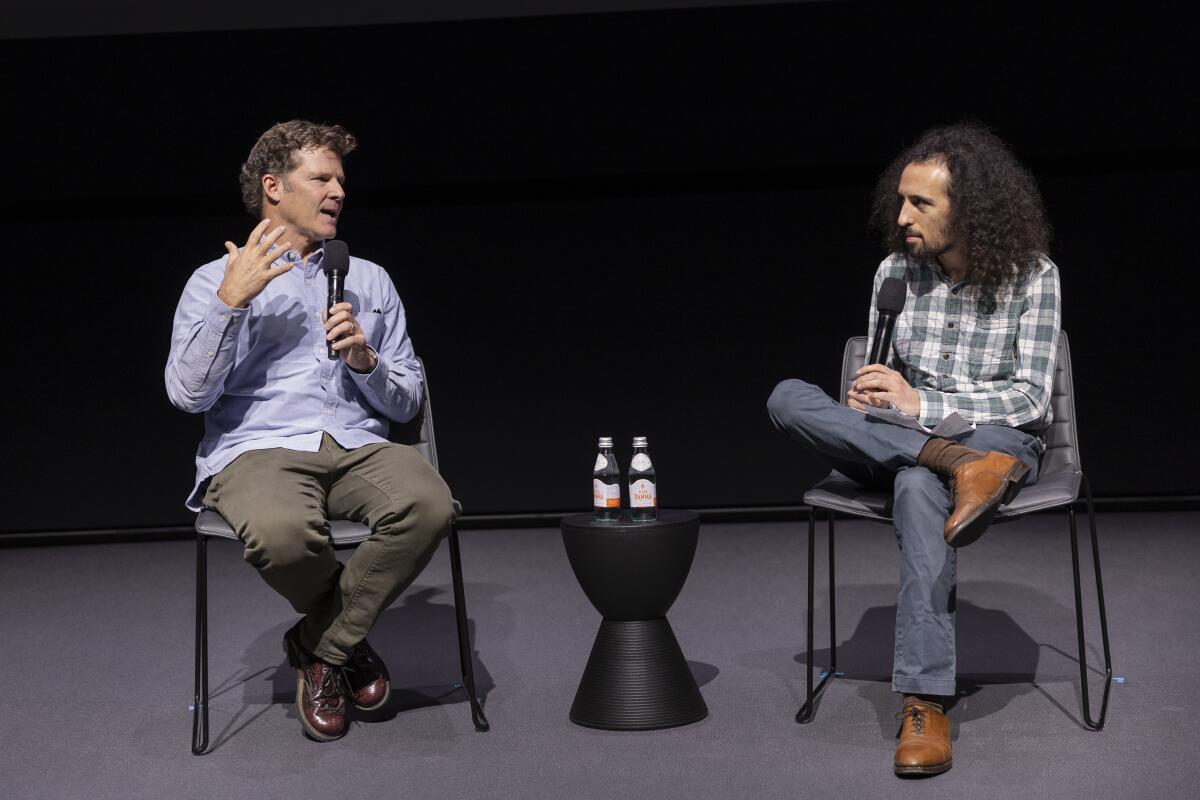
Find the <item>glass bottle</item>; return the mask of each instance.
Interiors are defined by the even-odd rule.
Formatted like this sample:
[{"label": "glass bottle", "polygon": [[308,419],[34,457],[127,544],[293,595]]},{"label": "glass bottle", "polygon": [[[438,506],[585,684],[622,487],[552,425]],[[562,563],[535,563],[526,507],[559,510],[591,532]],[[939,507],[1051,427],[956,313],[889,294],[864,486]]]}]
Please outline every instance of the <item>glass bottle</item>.
[{"label": "glass bottle", "polygon": [[648,452],[648,442],[646,437],[634,437],[633,442],[634,453],[628,477],[631,519],[636,522],[654,521],[658,518],[656,483],[656,473]]},{"label": "glass bottle", "polygon": [[621,512],[620,479],[620,470],[612,451],[613,442],[611,437],[599,437],[599,451],[595,460],[593,474],[593,510],[595,520],[605,522],[619,521]]}]

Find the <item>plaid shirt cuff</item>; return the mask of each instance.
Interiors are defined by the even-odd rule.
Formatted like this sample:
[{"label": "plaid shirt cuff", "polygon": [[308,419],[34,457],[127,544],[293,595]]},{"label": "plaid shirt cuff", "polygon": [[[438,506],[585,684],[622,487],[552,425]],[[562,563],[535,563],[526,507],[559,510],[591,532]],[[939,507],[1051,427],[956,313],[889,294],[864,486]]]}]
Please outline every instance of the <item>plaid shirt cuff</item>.
[{"label": "plaid shirt cuff", "polygon": [[942,393],[927,389],[917,388],[916,390],[920,398],[919,422],[929,428],[934,427],[944,419],[947,414],[947,407]]}]

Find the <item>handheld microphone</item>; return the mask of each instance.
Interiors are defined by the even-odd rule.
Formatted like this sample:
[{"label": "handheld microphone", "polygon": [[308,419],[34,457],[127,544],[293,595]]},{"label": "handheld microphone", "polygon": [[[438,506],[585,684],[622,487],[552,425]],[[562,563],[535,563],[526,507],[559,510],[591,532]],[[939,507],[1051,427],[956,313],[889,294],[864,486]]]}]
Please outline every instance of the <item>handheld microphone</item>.
[{"label": "handheld microphone", "polygon": [[[343,302],[344,298],[344,282],[349,269],[349,259],[348,248],[345,242],[336,239],[325,241],[323,249],[322,266],[327,276],[328,283],[327,310],[336,304]],[[333,349],[331,340],[328,349],[328,359],[335,359],[339,357],[338,352]]]},{"label": "handheld microphone", "polygon": [[894,277],[884,279],[877,296],[877,306],[878,315],[874,338],[865,364],[885,364],[891,349],[894,328],[897,317],[904,307],[907,293],[907,285],[904,280]]}]

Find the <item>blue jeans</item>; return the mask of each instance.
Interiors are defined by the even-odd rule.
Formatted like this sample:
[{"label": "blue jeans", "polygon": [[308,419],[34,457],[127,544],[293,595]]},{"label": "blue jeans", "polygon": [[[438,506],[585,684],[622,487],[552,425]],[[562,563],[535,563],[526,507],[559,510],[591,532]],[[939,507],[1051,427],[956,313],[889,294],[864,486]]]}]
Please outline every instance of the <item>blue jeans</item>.
[{"label": "blue jeans", "polygon": [[[929,438],[923,433],[884,422],[835,402],[814,385],[798,380],[785,380],[776,387],[768,402],[769,417],[778,429],[825,459],[834,469],[869,488],[893,492],[892,515],[902,560],[897,609],[892,686],[896,692],[944,695],[954,695],[956,670],[955,621],[956,550],[945,544],[942,530],[954,506],[947,479],[917,464],[917,456]],[[964,445],[982,451],[1000,451],[1017,457],[1030,467],[1027,484],[1036,482],[1041,446],[1037,436],[1003,425],[979,425],[976,430],[957,440]]]}]

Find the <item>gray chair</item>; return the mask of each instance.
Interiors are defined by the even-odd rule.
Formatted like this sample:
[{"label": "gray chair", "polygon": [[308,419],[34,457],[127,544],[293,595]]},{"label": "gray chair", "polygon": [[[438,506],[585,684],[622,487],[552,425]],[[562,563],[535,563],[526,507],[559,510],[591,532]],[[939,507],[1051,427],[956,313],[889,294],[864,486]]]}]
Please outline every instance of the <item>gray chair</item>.
[{"label": "gray chair", "polygon": [[[1112,670],[1097,537],[1090,487],[1081,467],[1075,421],[1074,395],[1068,339],[1065,332],[1060,335],[1052,396],[1053,421],[1047,433],[1047,448],[1042,458],[1037,483],[1023,489],[1012,504],[1000,507],[994,522],[1003,522],[1034,511],[1065,507],[1069,521],[1083,714],[1086,726],[1094,731],[1103,728],[1111,686]],[[871,491],[835,470],[803,496],[810,509],[808,514],[807,591],[807,699],[796,715],[796,722],[808,722],[814,713],[814,699],[837,673],[835,607],[834,518],[837,513],[891,523],[892,493]],[[1090,528],[1097,599],[1105,665],[1105,685],[1098,719],[1091,717],[1081,593],[1075,506],[1083,489]],[[817,508],[826,510],[828,521],[828,555],[830,663],[819,684],[813,687],[813,618],[815,517]],[[843,401],[857,371],[864,363],[867,351],[866,336],[848,339],[843,356],[841,385]]]},{"label": "gray chair", "polygon": [[[209,737],[208,722],[207,587],[207,541],[212,538],[238,541],[238,536],[227,522],[215,511],[205,509],[197,517],[195,524],[197,547],[196,574],[195,689],[193,709],[193,729],[192,754],[201,755],[207,750]],[[488,731],[490,726],[483,712],[475,687],[472,650],[466,612],[459,540],[456,527],[452,522],[448,536],[463,688],[468,694],[474,727],[480,731]],[[408,423],[391,425],[390,440],[415,447],[437,470],[438,465],[430,399],[428,375],[422,362],[422,372],[425,376],[423,401],[420,413]],[[364,524],[343,520],[330,520],[331,541],[336,549],[352,548],[369,538],[370,531]]]}]

